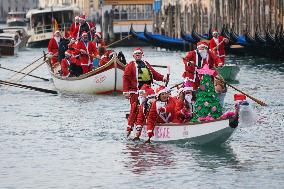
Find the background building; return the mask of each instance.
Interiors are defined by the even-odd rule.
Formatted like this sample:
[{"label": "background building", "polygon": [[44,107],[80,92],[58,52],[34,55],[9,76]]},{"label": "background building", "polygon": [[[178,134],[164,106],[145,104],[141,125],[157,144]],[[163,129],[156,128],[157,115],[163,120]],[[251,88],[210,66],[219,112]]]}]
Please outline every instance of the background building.
[{"label": "background building", "polygon": [[0,0],[0,22],[5,23],[6,23],[6,20],[8,12],[13,11],[22,11],[26,12],[30,9],[37,8],[39,4],[39,0]]}]

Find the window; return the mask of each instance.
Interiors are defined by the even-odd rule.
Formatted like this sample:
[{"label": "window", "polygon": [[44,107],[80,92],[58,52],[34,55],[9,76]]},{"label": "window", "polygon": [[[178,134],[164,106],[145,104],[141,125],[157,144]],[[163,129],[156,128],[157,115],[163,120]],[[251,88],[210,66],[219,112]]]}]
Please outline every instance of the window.
[{"label": "window", "polygon": [[114,5],[113,4],[112,9],[114,13],[114,20],[145,20],[152,19],[152,10],[153,12],[152,5],[150,4],[143,4],[139,5]]}]

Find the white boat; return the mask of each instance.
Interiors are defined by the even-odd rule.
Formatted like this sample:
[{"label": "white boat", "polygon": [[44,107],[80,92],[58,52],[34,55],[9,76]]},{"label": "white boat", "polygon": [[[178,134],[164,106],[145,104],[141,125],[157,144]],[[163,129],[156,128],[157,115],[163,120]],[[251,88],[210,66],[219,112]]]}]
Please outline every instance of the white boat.
[{"label": "white boat", "polygon": [[18,35],[18,38],[21,40],[19,46],[20,49],[26,47],[27,42],[30,36],[27,33],[27,31],[25,27],[4,27],[6,28],[1,28],[1,30],[5,33],[10,33]]},{"label": "white boat", "polygon": [[6,22],[8,26],[26,26],[27,22],[26,16],[26,12],[21,12],[15,11],[17,12],[11,11],[13,12],[8,12],[7,20]]},{"label": "white boat", "polygon": [[100,94],[122,93],[123,87],[123,83],[122,79],[124,71],[125,65],[120,62],[116,57],[113,57],[108,63],[100,67],[99,67],[92,71],[82,75],[78,77],[63,77],[57,74],[60,69],[60,64],[53,70],[49,67],[50,72],[55,88],[60,91],[76,93]]},{"label": "white boat", "polygon": [[0,55],[11,56],[16,55],[19,49],[19,46],[21,42],[19,35],[18,35],[14,33],[0,33]]},{"label": "white boat", "polygon": [[55,26],[55,21],[58,25],[58,29],[62,31],[67,30],[70,28],[72,23],[75,16],[75,15],[79,15],[79,8],[75,7],[49,7],[51,8],[39,9],[32,9],[28,11],[26,16],[30,23],[28,27],[28,34],[31,36],[28,41],[28,46],[36,47],[41,46],[42,46],[46,47],[54,32],[55,28],[57,29]]},{"label": "white boat", "polygon": [[[192,142],[193,144],[204,145],[217,145],[222,143],[226,141],[233,133],[238,125],[238,121],[233,125],[232,120],[228,119],[215,119],[217,120],[203,122],[193,123],[176,124],[172,123],[164,124],[155,126],[154,135],[151,139],[151,141],[158,142],[177,143],[181,143]],[[146,126],[144,126],[140,137],[143,141],[148,139],[147,131],[146,130]]]}]

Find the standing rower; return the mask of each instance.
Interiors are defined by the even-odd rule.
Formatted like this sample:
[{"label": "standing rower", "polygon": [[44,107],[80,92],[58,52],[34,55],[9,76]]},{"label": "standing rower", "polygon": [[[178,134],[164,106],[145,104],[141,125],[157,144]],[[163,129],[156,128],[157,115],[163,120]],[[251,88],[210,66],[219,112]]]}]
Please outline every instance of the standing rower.
[{"label": "standing rower", "polygon": [[[138,95],[137,91],[145,84],[151,85],[153,82],[153,80],[166,82],[167,80],[168,79],[153,69],[153,67],[146,61],[142,60],[142,58],[144,54],[141,48],[135,48],[133,52],[133,57],[135,60],[128,63],[125,69],[123,77],[123,93],[126,98],[130,100],[130,112],[135,111],[137,111],[138,107],[133,104],[136,103],[138,99]],[[132,129],[133,125],[127,125],[127,131],[129,135],[131,131],[132,131]]]}]

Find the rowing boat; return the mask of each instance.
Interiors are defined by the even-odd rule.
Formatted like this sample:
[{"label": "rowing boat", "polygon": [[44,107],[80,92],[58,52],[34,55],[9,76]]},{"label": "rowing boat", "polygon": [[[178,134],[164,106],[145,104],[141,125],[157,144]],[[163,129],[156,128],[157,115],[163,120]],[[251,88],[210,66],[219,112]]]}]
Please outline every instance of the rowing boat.
[{"label": "rowing boat", "polygon": [[235,64],[226,64],[222,67],[218,67],[217,69],[219,73],[225,80],[226,81],[235,81],[237,75],[240,70],[239,66]]},{"label": "rowing boat", "polygon": [[123,83],[122,78],[124,71],[125,65],[118,60],[117,57],[113,57],[108,63],[89,72],[78,77],[62,77],[59,73],[58,75],[58,70],[60,70],[60,64],[53,69],[49,66],[49,69],[55,88],[59,90],[59,91],[77,93],[99,94],[103,94],[122,93]]},{"label": "rowing boat", "polygon": [[[183,143],[190,142],[194,144],[203,145],[218,145],[225,142],[233,133],[238,125],[238,121],[232,118],[230,119],[217,119],[212,121],[208,121],[193,123],[187,123],[181,124],[169,123],[155,126],[154,135],[150,140],[156,142],[177,143]],[[142,130],[140,138],[147,141],[148,137],[145,125]]]}]

